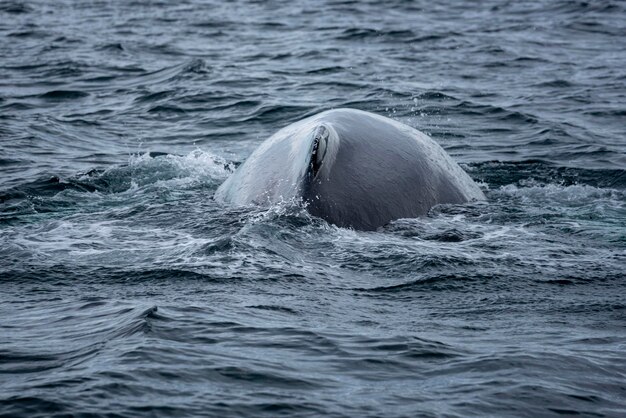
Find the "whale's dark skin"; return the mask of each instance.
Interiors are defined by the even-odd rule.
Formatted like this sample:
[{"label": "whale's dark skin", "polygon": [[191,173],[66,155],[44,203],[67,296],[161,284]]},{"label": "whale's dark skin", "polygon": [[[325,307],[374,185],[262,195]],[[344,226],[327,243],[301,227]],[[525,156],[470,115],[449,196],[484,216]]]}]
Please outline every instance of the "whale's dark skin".
[{"label": "whale's dark skin", "polygon": [[337,109],[323,112],[285,127],[261,144],[239,168],[217,189],[215,199],[239,205],[269,205],[294,199],[304,201],[310,213],[338,226],[364,230],[374,230],[398,218],[414,218],[426,214],[436,204],[458,204],[486,198],[479,187],[451,158],[443,149],[428,136],[410,127],[385,117],[353,109]]}]

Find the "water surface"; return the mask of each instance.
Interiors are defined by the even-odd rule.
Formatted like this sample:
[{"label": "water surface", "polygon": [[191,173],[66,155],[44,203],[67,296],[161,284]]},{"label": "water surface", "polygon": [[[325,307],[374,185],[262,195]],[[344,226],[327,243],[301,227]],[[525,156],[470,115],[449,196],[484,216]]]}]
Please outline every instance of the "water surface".
[{"label": "water surface", "polygon": [[[619,1],[431,2],[276,1],[272,2],[8,1],[0,6],[0,416],[486,416],[622,416],[626,414],[626,113],[626,7]],[[267,208],[235,208],[212,201],[214,190],[271,132],[323,109],[353,107],[391,117],[430,134],[482,185],[488,202],[435,207],[426,218],[399,220],[373,233],[333,227],[293,203]]]}]

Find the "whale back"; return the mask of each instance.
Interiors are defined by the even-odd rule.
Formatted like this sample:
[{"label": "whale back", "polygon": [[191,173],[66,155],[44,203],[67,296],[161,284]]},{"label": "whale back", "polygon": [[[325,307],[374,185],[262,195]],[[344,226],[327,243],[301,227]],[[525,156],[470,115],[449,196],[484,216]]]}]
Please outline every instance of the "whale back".
[{"label": "whale back", "polygon": [[375,229],[395,219],[416,217],[427,214],[434,205],[446,203],[455,204],[484,199],[484,195],[478,186],[438,144],[425,134],[393,120],[367,112],[350,109],[338,109],[324,112],[288,126],[265,141],[216,192],[215,198],[237,204],[271,204],[283,200],[302,199],[311,213],[339,226],[365,230]]}]

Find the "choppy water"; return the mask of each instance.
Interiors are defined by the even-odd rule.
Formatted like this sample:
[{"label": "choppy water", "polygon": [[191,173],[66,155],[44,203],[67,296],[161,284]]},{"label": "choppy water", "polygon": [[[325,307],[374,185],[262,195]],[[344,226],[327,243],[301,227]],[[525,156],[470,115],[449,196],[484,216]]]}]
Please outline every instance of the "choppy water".
[{"label": "choppy water", "polygon": [[[284,2],[25,1],[3,0],[0,7],[0,416],[477,416],[626,415],[626,4],[618,1],[352,2]],[[288,204],[267,209],[226,207],[211,200],[215,189],[264,138],[288,123],[332,107],[354,107],[392,117],[431,134],[484,187],[489,202],[435,208],[427,218],[396,221],[378,232],[356,232],[329,225]]]}]

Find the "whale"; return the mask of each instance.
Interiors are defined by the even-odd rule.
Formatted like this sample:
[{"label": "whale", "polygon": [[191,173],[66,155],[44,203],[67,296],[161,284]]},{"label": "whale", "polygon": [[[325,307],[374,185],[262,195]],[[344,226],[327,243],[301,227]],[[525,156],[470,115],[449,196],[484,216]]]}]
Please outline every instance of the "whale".
[{"label": "whale", "polygon": [[343,108],[324,111],[284,127],[263,142],[215,191],[214,200],[234,205],[254,205],[265,206],[294,201],[301,202],[309,213],[339,227],[366,231],[375,230],[401,218],[417,218],[428,214],[434,206],[442,204],[459,204],[486,199],[482,190],[460,166],[429,136],[409,126],[389,118],[361,110]]}]

